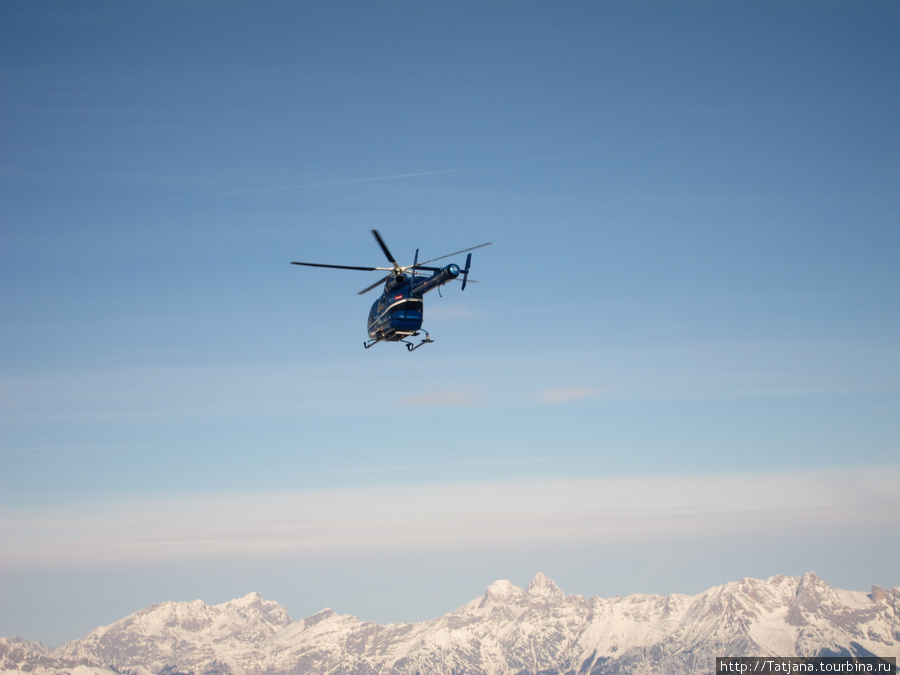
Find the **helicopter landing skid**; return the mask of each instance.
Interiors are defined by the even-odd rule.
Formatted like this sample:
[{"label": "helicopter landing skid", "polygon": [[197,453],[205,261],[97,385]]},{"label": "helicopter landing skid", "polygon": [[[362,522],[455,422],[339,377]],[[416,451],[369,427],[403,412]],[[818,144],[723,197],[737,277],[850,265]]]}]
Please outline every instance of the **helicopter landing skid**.
[{"label": "helicopter landing skid", "polygon": [[[398,340],[405,344],[409,352],[411,352],[425,344],[434,342],[427,331],[422,331],[425,332],[425,337],[417,345],[407,340]],[[384,340],[378,338],[373,338],[364,342],[364,348],[367,349]],[[411,334],[411,337],[418,336],[418,332]]]},{"label": "helicopter landing skid", "polygon": [[[434,342],[427,331],[422,331],[425,332],[425,337],[418,344],[414,344],[403,339],[404,344],[406,344],[408,351],[411,352],[427,343],[432,343]],[[418,333],[415,334],[418,335]]]}]

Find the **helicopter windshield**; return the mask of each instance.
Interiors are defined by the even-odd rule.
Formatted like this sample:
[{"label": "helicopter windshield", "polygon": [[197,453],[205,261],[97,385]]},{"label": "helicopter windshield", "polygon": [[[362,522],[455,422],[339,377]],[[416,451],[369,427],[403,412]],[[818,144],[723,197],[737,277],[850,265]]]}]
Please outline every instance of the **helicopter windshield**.
[{"label": "helicopter windshield", "polygon": [[390,307],[390,314],[393,315],[399,312],[414,312],[421,313],[423,310],[423,301],[420,299],[400,299]]}]

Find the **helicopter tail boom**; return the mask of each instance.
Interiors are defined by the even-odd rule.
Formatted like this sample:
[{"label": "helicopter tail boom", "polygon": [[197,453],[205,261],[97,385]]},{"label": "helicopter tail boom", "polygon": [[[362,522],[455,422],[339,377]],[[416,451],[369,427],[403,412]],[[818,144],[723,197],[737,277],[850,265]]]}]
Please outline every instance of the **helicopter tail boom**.
[{"label": "helicopter tail boom", "polygon": [[451,264],[441,268],[423,267],[419,265],[418,269],[424,269],[434,272],[434,275],[418,283],[413,287],[411,294],[420,297],[431,290],[451,281],[458,278],[462,271],[458,265]]}]

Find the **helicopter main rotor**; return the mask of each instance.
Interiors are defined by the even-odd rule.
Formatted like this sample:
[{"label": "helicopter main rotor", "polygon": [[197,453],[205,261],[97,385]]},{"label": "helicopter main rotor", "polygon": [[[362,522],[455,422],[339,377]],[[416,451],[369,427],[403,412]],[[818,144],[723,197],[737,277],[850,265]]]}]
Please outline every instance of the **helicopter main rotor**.
[{"label": "helicopter main rotor", "polygon": [[[377,230],[373,229],[371,231],[387,259],[393,267],[377,267],[355,266],[315,263],[299,262],[292,262],[290,264],[314,267],[368,271],[388,271],[387,275],[361,291],[357,294],[362,295],[372,290],[389,279],[393,276],[401,276],[410,271],[414,277],[417,269],[429,269],[424,266],[429,263],[487,246],[492,244],[492,241],[449,254],[437,257],[421,263],[418,262],[418,251],[417,249],[414,264],[407,266],[400,266],[395,259]],[[468,271],[468,263],[465,270]]]},{"label": "helicopter main rotor", "polygon": [[377,230],[373,229],[371,231],[376,239],[389,262],[391,262],[394,270],[398,274],[403,272],[404,268],[400,267],[396,260],[390,252]]}]

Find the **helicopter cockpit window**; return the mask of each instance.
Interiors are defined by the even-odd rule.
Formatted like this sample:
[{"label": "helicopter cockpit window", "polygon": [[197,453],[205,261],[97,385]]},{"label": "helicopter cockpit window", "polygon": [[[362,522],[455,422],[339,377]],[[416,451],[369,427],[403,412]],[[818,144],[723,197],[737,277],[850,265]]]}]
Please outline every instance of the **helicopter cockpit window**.
[{"label": "helicopter cockpit window", "polygon": [[399,312],[417,312],[421,313],[423,309],[423,304],[421,300],[414,300],[412,301],[400,302],[394,305],[390,309],[390,313],[393,314]]}]

